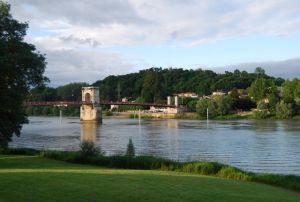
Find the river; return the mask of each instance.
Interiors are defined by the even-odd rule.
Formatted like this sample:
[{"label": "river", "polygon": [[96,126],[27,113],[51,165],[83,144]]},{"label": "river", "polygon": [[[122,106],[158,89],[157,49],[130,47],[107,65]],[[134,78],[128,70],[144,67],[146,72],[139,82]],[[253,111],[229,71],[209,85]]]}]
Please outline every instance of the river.
[{"label": "river", "polygon": [[63,118],[61,123],[58,117],[29,117],[30,123],[24,125],[20,137],[14,137],[9,147],[16,147],[42,149],[57,150],[79,150],[80,140],[90,140],[96,143],[106,155],[124,154],[130,137],[132,138],[137,154],[153,155],[183,161],[208,160],[232,165],[244,170],[262,173],[267,173],[292,174],[300,176],[300,121],[250,120],[218,121],[172,120],[141,120],[141,124],[137,119],[111,118],[103,119],[102,125],[88,123],[84,124],[80,123],[79,118]]}]

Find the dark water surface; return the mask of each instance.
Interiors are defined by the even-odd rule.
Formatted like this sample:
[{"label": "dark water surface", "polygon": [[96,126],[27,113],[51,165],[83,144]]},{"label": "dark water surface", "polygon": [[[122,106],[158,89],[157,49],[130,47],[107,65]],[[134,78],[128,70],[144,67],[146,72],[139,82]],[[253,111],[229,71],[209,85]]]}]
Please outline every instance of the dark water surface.
[{"label": "dark water surface", "polygon": [[149,154],[183,161],[198,160],[204,160],[215,161],[232,165],[248,171],[261,172],[265,172],[300,175],[300,121],[275,121],[271,120],[261,121],[249,120],[227,121],[209,121],[177,120],[141,120],[141,124],[135,119],[120,119],[114,118],[104,119],[102,125],[90,124],[81,124],[78,118],[64,118],[60,124],[59,117],[30,117],[30,123],[24,126],[20,137],[14,137],[10,145],[12,147],[21,147],[41,149],[62,150],[79,150],[79,145],[81,140],[92,140],[108,155],[124,153],[130,136],[135,144],[137,154]]}]

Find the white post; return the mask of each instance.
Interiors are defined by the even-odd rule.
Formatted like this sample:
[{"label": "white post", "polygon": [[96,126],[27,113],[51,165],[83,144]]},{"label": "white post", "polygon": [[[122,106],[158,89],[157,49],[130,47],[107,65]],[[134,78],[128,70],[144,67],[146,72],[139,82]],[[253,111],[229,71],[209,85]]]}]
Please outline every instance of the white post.
[{"label": "white post", "polygon": [[175,106],[178,107],[178,96],[175,96]]},{"label": "white post", "polygon": [[209,119],[209,112],[207,107],[207,122]]},{"label": "white post", "polygon": [[139,125],[141,122],[141,112],[139,108]]},{"label": "white post", "polygon": [[168,96],[167,99],[167,105],[171,105],[171,96]]}]

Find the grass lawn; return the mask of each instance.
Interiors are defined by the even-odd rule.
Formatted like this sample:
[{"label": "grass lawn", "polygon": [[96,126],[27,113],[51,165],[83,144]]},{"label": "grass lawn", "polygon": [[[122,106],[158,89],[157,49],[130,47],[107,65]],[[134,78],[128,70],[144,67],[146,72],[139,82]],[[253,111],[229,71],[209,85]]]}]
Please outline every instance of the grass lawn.
[{"label": "grass lawn", "polygon": [[176,172],[140,170],[128,170],[103,168],[69,163],[32,156],[0,155],[0,201],[89,201],[232,201],[241,201],[245,202],[250,201],[268,201],[272,202],[281,201],[300,201],[300,193],[287,190],[267,185],[250,182],[237,181],[213,177],[202,176]]}]

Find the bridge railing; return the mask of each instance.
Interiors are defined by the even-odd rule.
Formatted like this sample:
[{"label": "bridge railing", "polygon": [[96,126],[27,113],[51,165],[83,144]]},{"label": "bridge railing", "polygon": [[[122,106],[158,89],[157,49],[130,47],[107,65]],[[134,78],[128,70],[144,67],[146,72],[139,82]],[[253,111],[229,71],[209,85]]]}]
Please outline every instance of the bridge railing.
[{"label": "bridge railing", "polygon": [[132,102],[122,102],[104,101],[99,102],[101,103],[97,103],[78,101],[32,101],[30,102],[25,102],[24,101],[23,106],[54,106],[73,105],[91,104],[108,105],[122,105],[139,106],[143,106],[152,107],[150,106],[159,107],[167,107],[174,108],[177,106],[173,105],[162,104],[150,103]]}]

